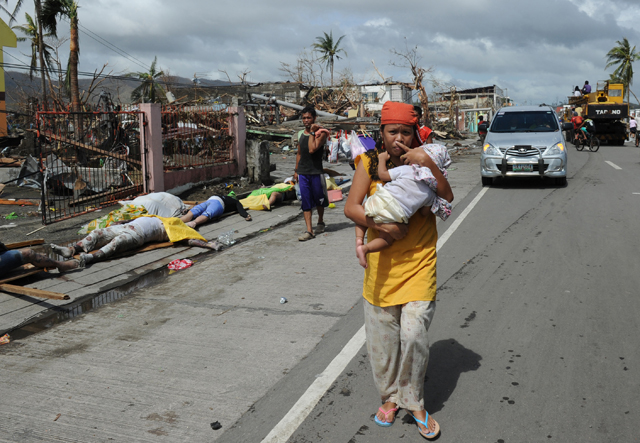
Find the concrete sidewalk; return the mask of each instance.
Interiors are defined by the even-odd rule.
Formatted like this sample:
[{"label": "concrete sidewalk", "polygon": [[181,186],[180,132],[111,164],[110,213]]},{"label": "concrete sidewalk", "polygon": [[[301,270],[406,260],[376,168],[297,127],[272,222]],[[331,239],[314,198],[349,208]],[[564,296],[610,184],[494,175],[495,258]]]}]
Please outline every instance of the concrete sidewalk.
[{"label": "concrete sidewalk", "polygon": [[[51,300],[0,293],[0,335],[26,324],[62,307],[68,308],[107,291],[129,284],[143,276],[164,267],[173,260],[186,258],[195,259],[204,255],[216,253],[207,249],[185,246],[173,246],[97,263],[84,269],[61,274],[53,270],[49,277],[25,286],[69,295],[70,300]],[[230,215],[217,222],[207,224],[200,227],[199,232],[208,240],[216,239],[222,233],[235,230],[234,239],[240,241],[252,237],[260,232],[290,222],[300,215],[300,207],[295,205],[286,205],[275,208],[271,211],[251,211],[253,221],[247,222],[236,214]]]}]

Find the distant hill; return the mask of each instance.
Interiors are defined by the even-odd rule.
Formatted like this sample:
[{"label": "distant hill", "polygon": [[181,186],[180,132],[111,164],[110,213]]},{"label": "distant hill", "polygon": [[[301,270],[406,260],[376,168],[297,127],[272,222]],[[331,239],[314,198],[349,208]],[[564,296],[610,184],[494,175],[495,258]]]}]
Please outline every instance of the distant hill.
[{"label": "distant hill", "polygon": [[[28,103],[28,97],[40,97],[40,78],[35,76],[31,81],[27,72],[5,71],[5,84],[7,109],[17,109],[18,105]],[[139,81],[132,79],[119,79],[105,78],[93,92],[90,102],[95,103],[102,91],[110,92],[113,101],[117,104],[131,104],[130,96],[132,91],[139,85]],[[186,90],[193,89],[194,85],[191,79],[173,75],[164,87],[165,90],[173,91],[177,98]],[[227,81],[199,79],[198,88],[204,88],[214,86],[226,86],[231,84]],[[91,84],[91,79],[83,78],[78,80],[81,93],[89,88]],[[54,88],[58,83],[54,82]]]}]

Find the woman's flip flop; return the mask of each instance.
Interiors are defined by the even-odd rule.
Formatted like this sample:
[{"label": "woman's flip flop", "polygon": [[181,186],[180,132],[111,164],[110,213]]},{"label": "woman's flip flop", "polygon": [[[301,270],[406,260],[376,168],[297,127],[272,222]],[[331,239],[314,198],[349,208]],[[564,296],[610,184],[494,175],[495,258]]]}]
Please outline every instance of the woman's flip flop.
[{"label": "woman's flip flop", "polygon": [[377,415],[375,415],[374,420],[379,426],[387,427],[392,426],[395,421],[395,414],[393,421],[389,422],[386,421],[389,413],[398,411],[398,407],[390,409],[385,412],[380,406],[379,411],[383,413],[385,417],[385,421],[384,422],[378,419]]},{"label": "woman's flip flop", "polygon": [[429,414],[425,410],[426,414],[426,417],[424,422],[418,419],[412,414],[418,428],[420,435],[426,439],[433,439],[439,435],[440,431],[440,427],[438,423],[434,420],[435,426],[434,432],[425,432],[419,427],[418,423],[423,425],[428,431],[429,427],[427,423],[429,418]]}]

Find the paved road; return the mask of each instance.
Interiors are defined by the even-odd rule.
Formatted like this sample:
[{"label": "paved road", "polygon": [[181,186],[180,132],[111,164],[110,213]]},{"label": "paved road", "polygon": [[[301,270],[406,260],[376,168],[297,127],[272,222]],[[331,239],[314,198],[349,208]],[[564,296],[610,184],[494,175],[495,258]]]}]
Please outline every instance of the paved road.
[{"label": "paved road", "polygon": [[[534,181],[499,183],[485,191],[478,183],[476,158],[453,165],[452,178],[457,198],[452,219],[439,225],[441,239],[459,222],[456,230],[439,249],[439,306],[431,332],[431,361],[426,382],[427,407],[444,428],[441,440],[498,442],[549,441],[634,441],[633,425],[639,420],[636,346],[639,279],[634,262],[639,240],[632,230],[638,217],[640,149],[602,147],[599,153],[570,151],[571,176],[564,189]],[[168,281],[0,350],[2,372],[0,441],[185,441],[260,442],[317,381],[324,381],[327,368],[362,327],[361,272],[353,255],[353,230],[339,210],[328,213],[330,230],[316,240],[302,244],[294,240],[303,224],[295,223],[245,243],[170,277]],[[404,413],[390,430],[377,427],[370,419],[378,403],[364,349],[359,346],[316,406],[291,436],[290,442],[333,442],[422,441]],[[209,425],[218,420],[223,428],[215,432]],[[278,301],[283,294],[290,301],[282,306]]]},{"label": "paved road", "polygon": [[[478,185],[455,210],[456,216],[484,191],[474,208],[439,251],[439,302],[431,333],[431,359],[425,386],[427,408],[439,421],[443,429],[441,441],[464,442],[523,442],[552,441],[571,442],[636,441],[640,402],[637,398],[640,360],[636,351],[640,324],[638,320],[640,279],[635,262],[640,241],[637,233],[640,202],[640,149],[603,146],[599,153],[577,152],[570,146],[571,171],[568,186],[563,188],[527,180],[498,183],[485,191]],[[410,418],[403,411],[393,428],[380,428],[371,420],[378,403],[365,353],[362,347],[289,441],[294,442],[340,442],[421,441]],[[283,380],[219,441],[260,441],[274,421],[274,410],[285,413],[299,397],[286,398],[287,380]],[[362,322],[361,303],[342,322],[344,344]],[[456,222],[455,218],[440,226],[441,237]],[[311,375],[320,369],[304,368]],[[337,354],[332,346],[327,352]]]}]

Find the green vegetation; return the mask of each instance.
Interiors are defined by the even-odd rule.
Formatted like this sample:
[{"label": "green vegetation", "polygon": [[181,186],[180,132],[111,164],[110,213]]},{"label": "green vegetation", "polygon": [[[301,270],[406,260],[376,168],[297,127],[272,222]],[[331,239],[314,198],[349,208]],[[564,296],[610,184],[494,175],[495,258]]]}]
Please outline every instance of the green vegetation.
[{"label": "green vegetation", "polygon": [[334,77],[334,59],[342,59],[338,54],[343,53],[346,57],[347,55],[346,51],[339,47],[344,35],[334,42],[331,30],[329,35],[324,31],[324,37],[316,37],[317,43],[313,44],[314,51],[318,52],[320,55],[320,60],[324,63],[326,63],[326,69],[331,71],[331,85],[333,85]]}]

